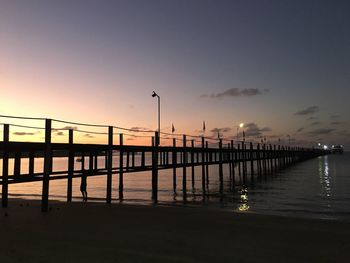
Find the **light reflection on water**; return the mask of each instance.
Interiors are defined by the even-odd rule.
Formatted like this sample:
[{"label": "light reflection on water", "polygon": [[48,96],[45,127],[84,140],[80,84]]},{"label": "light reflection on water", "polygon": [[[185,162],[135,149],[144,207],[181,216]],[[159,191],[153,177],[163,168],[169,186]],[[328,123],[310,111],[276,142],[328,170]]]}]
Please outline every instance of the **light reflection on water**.
[{"label": "light reflection on water", "polygon": [[238,208],[238,210],[242,212],[244,211],[248,211],[250,207],[248,204],[248,189],[247,187],[243,187],[240,191],[240,202]]},{"label": "light reflection on water", "polygon": [[[254,184],[248,177],[247,187],[243,186],[236,167],[236,189],[234,193],[226,192],[225,198],[219,198],[219,185],[218,166],[209,166],[209,195],[205,196],[204,201],[201,190],[201,166],[195,167],[195,180],[194,189],[191,188],[191,167],[187,171],[187,205],[201,205],[219,207],[230,211],[253,212],[269,214],[317,218],[329,218],[350,220],[350,156],[347,152],[342,155],[336,155],[324,156],[296,164],[290,168],[281,171],[277,174],[259,177],[255,176]],[[124,203],[151,204],[151,172],[138,172],[140,173],[124,174]],[[159,203],[176,204],[183,205],[182,184],[182,168],[178,168],[177,173],[177,192],[173,194],[172,177],[172,170],[159,170]],[[35,182],[8,186],[10,195],[30,199],[41,199],[41,182]],[[89,197],[95,201],[105,202],[106,192],[106,176],[88,178],[88,189]],[[50,199],[66,201],[67,180],[55,180],[50,182]],[[80,179],[76,177],[73,181],[73,201],[80,201],[81,197],[79,189]],[[66,158],[57,158],[54,165],[54,170],[65,170],[68,163]],[[118,176],[114,174],[112,198],[114,202],[118,202]],[[230,188],[228,177],[229,169],[224,165],[225,191]],[[42,159],[38,158],[36,162],[38,169],[42,169]],[[26,171],[28,162],[24,160],[22,169]],[[103,157],[99,162],[99,167],[104,165]],[[0,174],[3,168],[0,161]],[[88,166],[88,160],[84,163]],[[79,166],[79,162],[74,165]]]},{"label": "light reflection on water", "polygon": [[332,195],[331,182],[331,176],[329,173],[329,167],[328,160],[328,156],[318,157],[319,161],[319,173],[321,189],[321,195],[322,195],[328,199],[330,199],[331,195]]}]

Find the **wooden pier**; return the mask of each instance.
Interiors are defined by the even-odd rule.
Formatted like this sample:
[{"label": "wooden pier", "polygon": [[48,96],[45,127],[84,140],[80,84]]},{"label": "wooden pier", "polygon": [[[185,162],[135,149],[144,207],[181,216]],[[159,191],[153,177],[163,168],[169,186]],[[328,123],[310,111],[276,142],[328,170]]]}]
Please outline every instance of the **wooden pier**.
[{"label": "wooden pier", "polygon": [[[209,144],[207,138],[201,137],[199,142],[193,139],[189,140],[187,136],[183,134],[182,143],[176,144],[177,139],[172,139],[172,145],[164,146],[159,145],[159,134],[155,131],[152,137],[152,145],[146,146],[124,145],[123,140],[123,134],[119,134],[119,144],[113,144],[114,126],[108,126],[108,144],[82,144],[74,143],[75,130],[69,129],[68,143],[53,143],[51,137],[52,131],[52,119],[45,119],[45,142],[22,142],[10,141],[10,124],[3,124],[3,140],[0,144],[0,150],[2,162],[2,173],[0,179],[0,183],[2,187],[2,207],[8,207],[8,185],[13,184],[37,181],[42,181],[42,212],[48,211],[49,197],[49,186],[51,180],[67,180],[67,201],[72,202],[72,179],[84,176],[94,176],[107,175],[106,184],[106,203],[112,203],[112,176],[119,176],[119,186],[118,190],[119,200],[123,200],[123,190],[124,174],[149,170],[152,174],[152,199],[155,204],[158,200],[158,170],[169,169],[173,172],[172,184],[174,192],[181,184],[184,200],[186,200],[188,187],[188,177],[191,178],[191,187],[194,188],[195,180],[195,166],[201,166],[201,189],[204,196],[209,182],[209,165],[218,165],[219,190],[222,195],[225,190],[234,191],[236,184],[236,169],[245,185],[249,174],[251,182],[258,177],[266,176],[295,163],[329,153],[328,151],[317,149],[255,143],[242,141],[238,141],[217,139],[216,148],[213,143]],[[63,171],[53,171],[52,166],[54,158],[64,156],[68,158],[67,169]],[[229,173],[227,179],[230,183],[230,189],[224,189],[224,177],[223,168],[224,164],[228,166]],[[35,172],[35,158],[44,158],[43,172]],[[23,159],[29,159],[29,167],[28,172],[21,172],[21,165]],[[176,172],[182,167],[182,182],[178,185]],[[77,157],[81,158],[81,165],[79,169],[74,168]],[[14,165],[13,172],[9,170],[9,159],[14,159]],[[102,168],[98,163],[98,158],[104,158],[104,164]],[[114,165],[115,158],[119,158],[118,166]],[[139,156],[140,161],[136,162],[134,156]],[[88,169],[86,169],[85,160],[88,160]],[[189,166],[191,174],[187,176]]]}]

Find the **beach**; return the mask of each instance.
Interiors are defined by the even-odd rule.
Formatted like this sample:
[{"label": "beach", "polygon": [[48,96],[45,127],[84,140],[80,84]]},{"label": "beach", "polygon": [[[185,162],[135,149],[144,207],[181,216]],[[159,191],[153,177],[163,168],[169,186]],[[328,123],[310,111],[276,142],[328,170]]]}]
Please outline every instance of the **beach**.
[{"label": "beach", "polygon": [[348,262],[348,251],[350,247],[350,221],[307,219],[232,212],[211,208],[136,205],[92,203],[77,203],[51,202],[49,212],[41,213],[39,201],[19,200],[10,200],[9,208],[0,208],[0,231],[1,235],[0,254],[0,262],[195,262]]}]

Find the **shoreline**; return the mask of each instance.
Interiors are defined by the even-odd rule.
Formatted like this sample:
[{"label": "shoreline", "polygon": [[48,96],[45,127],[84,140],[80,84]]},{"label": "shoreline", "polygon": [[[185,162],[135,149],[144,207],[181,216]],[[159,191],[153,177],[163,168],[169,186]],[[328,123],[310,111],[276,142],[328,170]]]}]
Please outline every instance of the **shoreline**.
[{"label": "shoreline", "polygon": [[266,262],[347,262],[350,245],[350,223],[336,220],[307,219],[246,213],[231,212],[219,209],[154,205],[106,204],[93,202],[81,203],[50,202],[50,210],[47,214],[40,211],[40,201],[12,199],[9,208],[0,208],[1,249],[0,262],[159,262]]},{"label": "shoreline", "polygon": [[[309,213],[304,213],[292,210],[280,212],[269,212],[263,211],[263,212],[252,209],[241,211],[237,207],[235,208],[229,205],[225,205],[228,203],[210,202],[206,203],[202,201],[189,201],[185,204],[182,200],[176,201],[159,200],[156,206],[201,209],[216,211],[224,211],[237,214],[252,214],[257,215],[287,218],[303,219],[320,220],[333,221],[346,222],[350,223],[350,217],[346,217],[342,216],[343,213],[315,213],[311,217]],[[148,206],[154,206],[152,200],[136,199],[126,199],[122,201],[118,199],[112,199],[112,205]],[[22,194],[9,194],[9,203],[13,202],[15,205],[21,202],[38,203],[38,209],[40,212],[41,196],[38,194],[36,199],[25,198],[21,198]],[[77,203],[77,204],[82,203],[81,196],[73,196],[72,202],[70,203],[65,200],[59,199],[50,199],[48,204],[61,204],[61,205]],[[105,198],[94,197],[90,197],[87,203],[103,205],[103,204],[107,205]],[[240,203],[236,204],[240,206]]]}]

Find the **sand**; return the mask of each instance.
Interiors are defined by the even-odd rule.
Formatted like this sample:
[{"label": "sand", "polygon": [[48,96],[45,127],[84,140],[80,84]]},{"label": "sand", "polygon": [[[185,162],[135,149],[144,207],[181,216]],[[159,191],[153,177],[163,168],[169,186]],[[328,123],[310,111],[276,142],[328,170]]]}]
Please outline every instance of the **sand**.
[{"label": "sand", "polygon": [[150,206],[142,206],[119,204],[108,205],[100,203],[50,203],[50,213],[40,213],[40,203],[33,201],[10,200],[10,208],[0,208],[0,262],[142,262],[350,262],[350,222],[290,218],[252,214],[243,214],[207,208]]}]

